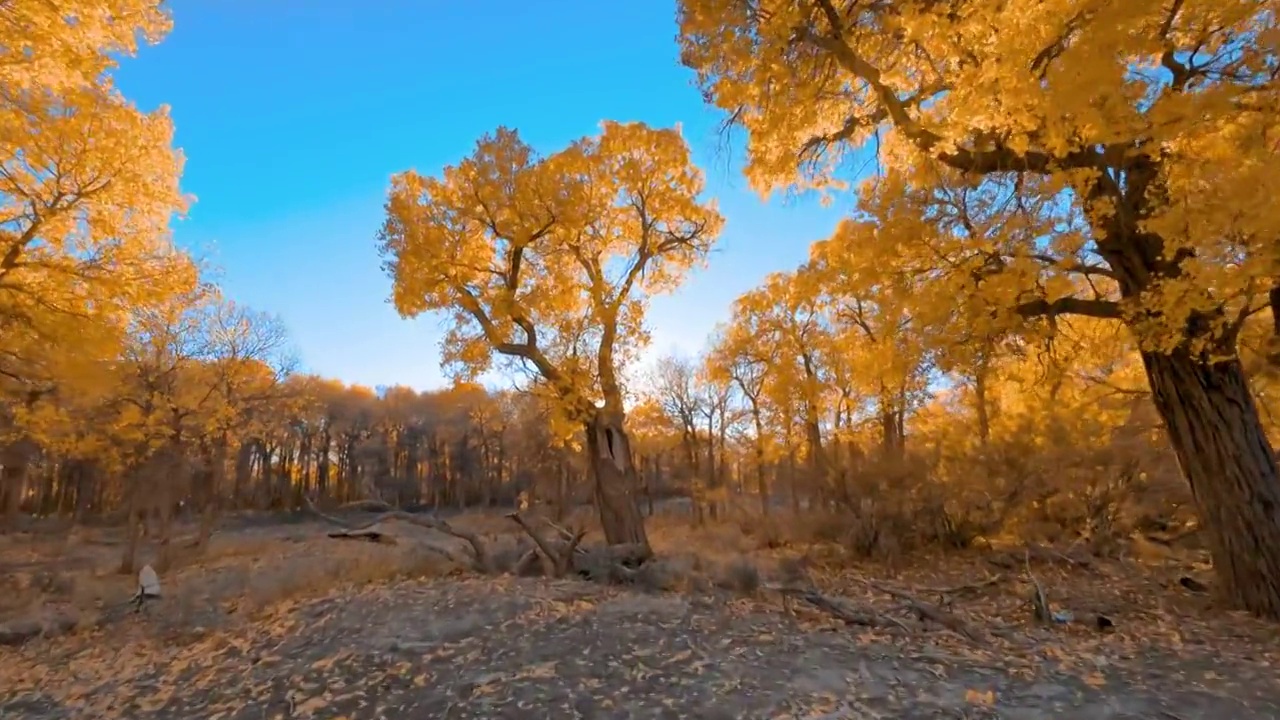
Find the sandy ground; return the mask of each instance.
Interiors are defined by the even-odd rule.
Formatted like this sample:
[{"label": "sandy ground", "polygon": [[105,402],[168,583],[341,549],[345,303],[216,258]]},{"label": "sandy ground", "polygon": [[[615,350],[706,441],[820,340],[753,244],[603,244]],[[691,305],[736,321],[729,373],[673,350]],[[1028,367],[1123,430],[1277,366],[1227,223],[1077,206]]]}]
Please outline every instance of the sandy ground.
[{"label": "sandy ground", "polygon": [[[1208,610],[1203,599],[1141,588],[1124,568],[1040,568],[1038,578],[1081,617],[1059,628],[1025,623],[1025,589],[1019,580],[992,574],[990,586],[942,599],[921,588],[974,578],[975,568],[949,560],[950,578],[929,567],[882,581],[934,602],[975,630],[969,638],[933,623],[914,622],[899,600],[867,586],[865,573],[829,577],[822,591],[892,621],[873,628],[846,624],[802,604],[785,606],[768,588],[728,590],[705,584],[670,593],[577,581],[473,576],[427,561],[410,549],[316,539],[317,527],[293,526],[259,531],[241,554],[230,552],[168,578],[171,594],[140,615],[123,615],[100,627],[0,648],[0,718],[182,719],[347,718],[901,718],[1257,719],[1280,717],[1280,679],[1273,670],[1280,648],[1274,627]],[[1101,607],[1117,626],[1104,633],[1086,621]],[[1153,575],[1151,588],[1167,586],[1167,578]]]}]

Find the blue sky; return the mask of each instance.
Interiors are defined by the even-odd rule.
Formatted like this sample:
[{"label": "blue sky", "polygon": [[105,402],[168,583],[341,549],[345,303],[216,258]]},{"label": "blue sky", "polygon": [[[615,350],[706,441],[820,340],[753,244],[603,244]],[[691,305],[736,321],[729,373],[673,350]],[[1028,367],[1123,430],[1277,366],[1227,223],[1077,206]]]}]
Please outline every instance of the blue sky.
[{"label": "blue sky", "polygon": [[125,61],[117,75],[122,90],[145,107],[169,103],[187,161],[183,187],[199,199],[175,230],[178,242],[212,258],[222,269],[221,283],[232,298],[283,317],[307,371],[369,386],[400,384],[425,389],[445,385],[438,361],[439,323],[433,318],[404,321],[387,302],[391,283],[380,269],[375,240],[390,175],[407,168],[430,174],[468,154],[476,138],[501,124],[518,128],[524,138],[544,152],[553,152],[579,136],[595,133],[602,118],[667,126],[680,122],[728,222],[709,270],[696,274],[677,295],[654,300],[650,318],[654,339],[649,358],[675,350],[695,353],[736,296],[756,285],[769,271],[792,268],[806,257],[809,242],[831,233],[838,215],[810,200],[762,203],[731,162],[742,157],[740,146],[727,152],[717,132],[720,115],[703,103],[689,72],[678,64],[674,3],[657,0],[623,2],[479,0],[178,0],[171,3],[176,28],[163,43]]}]

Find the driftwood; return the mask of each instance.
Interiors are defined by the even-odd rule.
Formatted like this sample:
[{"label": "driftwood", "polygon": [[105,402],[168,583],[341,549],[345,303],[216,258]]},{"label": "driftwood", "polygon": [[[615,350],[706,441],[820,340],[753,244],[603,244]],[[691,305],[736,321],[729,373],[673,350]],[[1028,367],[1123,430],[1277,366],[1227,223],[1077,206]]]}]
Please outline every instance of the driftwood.
[{"label": "driftwood", "polygon": [[588,532],[584,529],[568,530],[545,518],[540,518],[541,523],[551,528],[559,537],[547,540],[534,526],[530,519],[520,512],[507,514],[533,541],[536,546],[517,563],[516,574],[523,574],[535,560],[542,563],[544,575],[557,578],[572,574],[585,579],[610,583],[622,583],[636,581],[641,565],[650,559],[651,551],[644,545],[599,545],[585,547],[581,544]]},{"label": "driftwood", "polygon": [[387,533],[387,529],[381,523],[361,528],[349,528],[332,531],[327,534],[329,538],[362,540],[382,544],[397,544],[396,536]]},{"label": "driftwood", "polygon": [[1002,582],[1007,578],[1003,575],[996,575],[977,582],[967,583],[954,586],[939,588],[931,588],[923,589],[921,593],[932,595],[936,595],[942,597],[954,595],[960,595],[993,586]]},{"label": "driftwood", "polygon": [[339,509],[345,511],[359,511],[375,513],[381,513],[396,510],[385,501],[373,499],[366,499],[349,502],[339,506]]},{"label": "driftwood", "polygon": [[1032,571],[1030,563],[1030,551],[1024,560],[1026,573],[1033,589],[1031,600],[1033,617],[1038,623],[1047,624],[1052,623],[1053,619],[1047,596],[1041,584]]}]

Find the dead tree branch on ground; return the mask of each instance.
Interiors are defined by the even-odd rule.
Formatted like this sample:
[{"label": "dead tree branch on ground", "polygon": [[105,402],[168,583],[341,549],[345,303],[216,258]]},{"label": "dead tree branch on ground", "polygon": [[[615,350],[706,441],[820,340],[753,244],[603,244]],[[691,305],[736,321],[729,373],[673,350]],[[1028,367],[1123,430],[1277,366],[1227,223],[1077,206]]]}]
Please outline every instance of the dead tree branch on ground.
[{"label": "dead tree branch on ground", "polygon": [[[459,564],[469,565],[479,572],[487,574],[493,572],[494,567],[488,548],[482,539],[474,533],[455,528],[445,521],[428,515],[415,514],[397,510],[388,510],[366,524],[355,526],[339,518],[320,511],[310,497],[304,496],[304,502],[308,510],[321,519],[345,528],[344,532],[330,534],[331,537],[347,537],[352,538],[366,536],[366,539],[380,540],[383,533],[376,527],[391,520],[397,520],[442,533],[464,541],[470,546],[471,556]],[[456,554],[440,546],[429,546],[455,562],[462,560]]]}]

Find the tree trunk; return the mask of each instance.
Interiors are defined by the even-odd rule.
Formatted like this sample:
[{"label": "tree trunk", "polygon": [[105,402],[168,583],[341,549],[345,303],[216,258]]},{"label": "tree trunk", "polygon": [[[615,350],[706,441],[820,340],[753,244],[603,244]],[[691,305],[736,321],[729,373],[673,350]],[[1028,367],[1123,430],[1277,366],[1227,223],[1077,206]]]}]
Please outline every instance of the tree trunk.
[{"label": "tree trunk", "polygon": [[904,444],[902,434],[902,419],[899,413],[899,405],[882,384],[879,402],[880,424],[883,457],[887,460],[892,461],[902,460],[903,456]]},{"label": "tree trunk", "polygon": [[988,386],[989,365],[984,352],[973,372],[974,387],[974,398],[980,446],[984,449],[988,447],[990,440],[990,414]]},{"label": "tree trunk", "polygon": [[588,455],[595,481],[595,497],[607,545],[634,545],[645,558],[651,554],[642,516],[636,499],[637,475],[632,459],[629,438],[624,429],[623,416],[619,413],[606,413],[602,411],[595,414],[585,426]]},{"label": "tree trunk", "polygon": [[1142,353],[1156,408],[1162,416],[1181,467],[1189,483],[1207,532],[1222,597],[1234,605],[1267,618],[1280,619],[1280,475],[1239,358],[1210,364],[1201,362],[1183,350],[1168,354]]},{"label": "tree trunk", "polygon": [[173,503],[166,497],[165,501],[161,502],[157,510],[159,516],[158,521],[158,531],[155,570],[160,573],[164,573],[171,569],[173,561],[171,541],[173,522]]},{"label": "tree trunk", "polygon": [[751,403],[751,410],[755,435],[753,442],[753,447],[757,487],[760,498],[762,515],[768,519],[770,512],[771,500],[765,472],[764,426],[758,403],[753,397]]},{"label": "tree trunk", "polygon": [[207,473],[207,494],[202,510],[196,543],[197,552],[202,553],[207,549],[216,524],[220,508],[227,462],[229,443],[228,434],[224,431],[215,443],[209,465],[203,472]]},{"label": "tree trunk", "polygon": [[21,512],[22,501],[26,490],[26,464],[13,463],[0,466],[0,514],[3,518],[4,527],[9,528],[17,527]]},{"label": "tree trunk", "polygon": [[126,541],[122,551],[121,562],[118,570],[120,574],[133,574],[136,570],[136,558],[142,531],[142,510],[137,497],[138,493],[136,489],[131,489],[126,512]]}]

